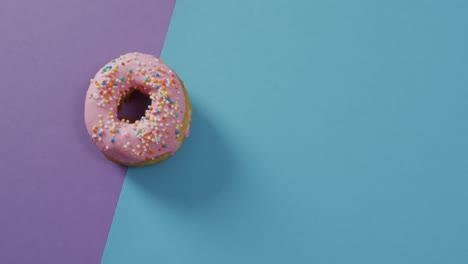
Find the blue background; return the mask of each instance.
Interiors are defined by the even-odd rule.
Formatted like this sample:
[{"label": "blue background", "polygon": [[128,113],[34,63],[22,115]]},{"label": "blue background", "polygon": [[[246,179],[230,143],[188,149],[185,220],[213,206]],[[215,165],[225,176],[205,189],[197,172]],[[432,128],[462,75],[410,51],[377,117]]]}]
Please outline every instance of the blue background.
[{"label": "blue background", "polygon": [[129,168],[102,261],[106,264],[131,263],[361,263],[468,263],[468,52],[468,1],[355,1],[333,0],[298,1],[280,0],[195,1],[178,0],[162,56],[179,74],[185,82],[193,102],[194,111],[191,135],[177,155],[160,165],[141,168]]}]

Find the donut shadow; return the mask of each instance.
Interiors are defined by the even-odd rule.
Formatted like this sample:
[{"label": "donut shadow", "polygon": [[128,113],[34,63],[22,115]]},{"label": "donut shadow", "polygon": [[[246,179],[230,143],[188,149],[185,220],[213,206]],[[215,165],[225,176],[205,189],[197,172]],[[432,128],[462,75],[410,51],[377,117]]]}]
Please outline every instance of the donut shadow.
[{"label": "donut shadow", "polygon": [[229,155],[229,150],[221,135],[213,124],[193,105],[192,122],[190,129],[190,137],[186,139],[182,146],[176,154],[160,164],[144,167],[133,167],[128,169],[130,173],[127,180],[147,191],[159,202],[168,203],[188,209],[193,209],[198,207],[205,206],[228,187],[234,173],[233,168],[232,159]]}]

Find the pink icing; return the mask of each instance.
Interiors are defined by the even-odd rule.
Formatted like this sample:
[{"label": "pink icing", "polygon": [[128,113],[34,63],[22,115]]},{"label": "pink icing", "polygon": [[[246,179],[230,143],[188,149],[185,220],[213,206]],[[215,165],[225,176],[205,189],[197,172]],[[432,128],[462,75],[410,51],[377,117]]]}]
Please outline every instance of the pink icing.
[{"label": "pink icing", "polygon": [[[188,128],[185,135],[181,135],[180,131],[186,110],[186,101],[181,82],[175,73],[165,64],[154,56],[138,53],[129,53],[118,58],[105,65],[92,79],[87,93],[85,105],[85,121],[88,132],[97,146],[107,157],[123,163],[134,164],[153,159],[166,153],[174,154],[179,147],[180,136],[188,136]],[[135,87],[153,100],[142,119],[133,123],[117,119],[117,109],[123,95]]]}]

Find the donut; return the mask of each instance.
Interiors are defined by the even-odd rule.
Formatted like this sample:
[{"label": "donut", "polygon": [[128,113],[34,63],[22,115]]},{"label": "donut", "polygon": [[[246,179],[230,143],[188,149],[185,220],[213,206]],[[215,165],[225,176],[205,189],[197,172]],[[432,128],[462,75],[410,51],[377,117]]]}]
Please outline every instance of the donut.
[{"label": "donut", "polygon": [[[175,154],[189,134],[189,130],[191,119],[191,106],[187,92],[182,81],[176,73],[161,60],[151,55],[136,52],[123,55],[111,61],[101,68],[91,80],[86,96],[84,116],[86,127],[91,139],[108,160],[127,166],[143,166],[161,162]],[[138,92],[148,97],[149,104],[141,118],[134,120],[119,118],[119,111],[133,92]]]}]

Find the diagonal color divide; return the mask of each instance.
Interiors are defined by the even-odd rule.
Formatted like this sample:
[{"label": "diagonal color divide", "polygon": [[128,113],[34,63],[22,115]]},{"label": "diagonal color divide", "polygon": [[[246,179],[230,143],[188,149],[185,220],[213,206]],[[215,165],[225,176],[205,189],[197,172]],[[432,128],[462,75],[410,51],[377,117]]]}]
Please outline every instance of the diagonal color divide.
[{"label": "diagonal color divide", "polygon": [[127,52],[138,51],[159,55],[167,30],[174,5],[174,0],[103,1],[79,0],[64,1],[56,0],[30,1],[20,0],[5,0],[0,6],[0,72],[1,82],[0,111],[2,116],[0,146],[0,263],[17,264],[63,264],[99,263],[110,226],[126,169],[106,161],[93,145],[86,132],[83,119],[84,98],[90,79],[100,67],[112,59]]},{"label": "diagonal color divide", "polygon": [[190,136],[178,154],[158,166],[128,169],[103,257],[103,264],[149,263],[176,264],[198,263],[207,264],[303,264],[405,264],[468,263],[468,121],[468,33],[468,1],[454,0],[410,1],[286,0],[178,0],[162,55],[184,80],[193,103],[193,119]]}]

